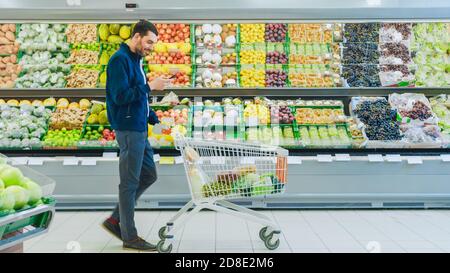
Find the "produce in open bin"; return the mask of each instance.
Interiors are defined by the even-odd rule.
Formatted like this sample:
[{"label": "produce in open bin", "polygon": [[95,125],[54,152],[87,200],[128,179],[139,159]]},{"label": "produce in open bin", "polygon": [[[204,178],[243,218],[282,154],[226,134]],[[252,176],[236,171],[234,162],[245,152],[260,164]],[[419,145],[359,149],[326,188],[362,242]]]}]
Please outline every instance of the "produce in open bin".
[{"label": "produce in open bin", "polygon": [[0,57],[0,88],[13,88],[14,86],[14,82],[18,77],[19,73],[21,72],[22,68],[18,63],[17,65],[17,59],[16,55],[12,55],[8,56]]},{"label": "produce in open bin", "polygon": [[377,87],[381,86],[380,78],[379,75],[380,71],[378,65],[347,65],[343,67],[343,71],[342,75],[349,87]]},{"label": "produce in open bin", "polygon": [[[291,43],[312,43],[310,42],[319,43],[329,43],[333,42],[333,36],[334,24],[289,24],[288,29],[289,27],[289,36]],[[336,28],[337,34],[338,39],[341,35],[338,28]]]},{"label": "produce in open bin", "polygon": [[54,51],[69,52],[70,50],[69,43],[65,41],[65,33],[66,25],[62,24],[49,24],[43,23],[41,24],[21,24],[20,29],[17,35],[17,41],[20,45],[20,50],[25,52],[27,55],[31,55],[34,53],[39,51],[44,52],[56,52]]},{"label": "produce in open bin", "polygon": [[[65,62],[65,63],[70,64],[99,64],[99,59],[100,45],[97,41],[93,43],[85,44],[80,43],[72,45],[72,49],[69,57]],[[104,65],[107,65],[107,61],[106,64]]]},{"label": "produce in open bin", "polygon": [[57,110],[51,115],[50,122],[50,129],[61,129],[66,128],[67,130],[76,129],[81,129],[87,114],[87,109],[83,106],[83,110],[78,103],[73,103],[69,104],[68,100],[63,98],[58,100],[57,105]]},{"label": "produce in open bin", "polygon": [[67,42],[72,43],[89,43],[96,42],[97,40],[97,25],[95,24],[68,24],[65,33],[67,37]]},{"label": "produce in open bin", "polygon": [[189,43],[190,41],[190,25],[186,24],[179,23],[175,24],[161,24],[159,23],[155,25],[158,31],[159,36],[159,40],[165,43],[175,43],[180,42]]},{"label": "produce in open bin", "polygon": [[208,66],[231,65],[237,64],[237,53],[230,49],[198,49],[197,52],[197,56],[195,62],[197,65]]},{"label": "produce in open bin", "polygon": [[268,87],[286,87],[287,85],[287,73],[283,69],[275,67],[268,67],[268,68],[265,73],[265,86]]},{"label": "produce in open bin", "polygon": [[286,105],[272,105],[270,106],[271,114],[271,124],[292,124],[294,117],[292,113],[290,108]]},{"label": "produce in open bin", "polygon": [[237,73],[235,68],[230,67],[208,68],[202,68],[198,67],[197,72],[195,86],[198,87],[214,88],[229,87],[237,87]]},{"label": "produce in open bin", "polygon": [[128,24],[100,24],[98,29],[98,33],[100,40],[100,41],[105,42],[116,44],[120,44],[121,42],[125,42],[129,39],[131,38],[132,30],[133,26]]},{"label": "produce in open bin", "polygon": [[48,121],[52,111],[42,106],[32,106],[30,102],[24,103],[19,106],[17,103],[14,108],[13,102],[9,101],[10,104],[2,103],[0,107],[1,116],[0,121],[0,147],[9,148],[27,148],[39,146],[41,138],[45,135]]},{"label": "produce in open bin", "polygon": [[83,135],[78,143],[78,147],[96,147],[100,146],[105,147],[118,147],[118,143],[116,142],[116,138],[115,131],[108,126],[86,126]]},{"label": "produce in open bin", "polygon": [[380,43],[397,43],[404,42],[408,43],[410,41],[412,32],[412,24],[410,23],[382,23],[382,25],[379,31],[380,33]]},{"label": "produce in open bin", "polygon": [[388,102],[385,98],[357,97],[352,97],[351,108],[353,113],[365,126],[365,133],[369,140],[392,141],[397,141],[402,139],[402,136],[399,125],[396,121],[397,111],[391,108]]},{"label": "produce in open bin", "polygon": [[272,128],[268,127],[262,127],[258,128],[254,127],[250,127],[246,129],[246,141],[253,143],[260,143],[269,145],[290,146],[296,145],[293,131],[292,127],[287,127],[273,126]]},{"label": "produce in open bin", "polygon": [[191,55],[190,57],[191,49],[191,45],[188,43],[166,43],[158,42],[154,47],[154,51],[145,57],[146,61],[150,64],[191,64]]},{"label": "produce in open bin", "polygon": [[343,53],[342,64],[378,64],[380,57],[380,52],[377,43],[343,43]]},{"label": "produce in open bin", "polygon": [[292,87],[328,87],[341,86],[342,82],[338,74],[333,72],[330,68],[324,65],[297,65],[289,67],[289,80]]},{"label": "produce in open bin", "polygon": [[64,88],[65,84],[65,77],[70,71],[70,65],[64,63],[67,58],[61,53],[53,54],[47,51],[36,52],[31,55],[24,55],[19,62],[19,64],[22,68],[22,75],[16,79],[15,86],[17,88],[47,88],[51,87],[60,88]]},{"label": "produce in open bin", "polygon": [[92,101],[92,107],[91,107],[89,116],[86,121],[88,125],[93,125],[97,124],[101,125],[105,125],[109,124],[108,118],[107,116],[106,103],[97,101]]},{"label": "produce in open bin", "polygon": [[446,145],[450,144],[450,97],[444,94],[437,96],[430,99],[430,103],[432,107],[433,112],[436,113],[437,117],[439,118],[438,125],[440,126],[442,133],[444,141]]},{"label": "produce in open bin", "polygon": [[253,66],[244,66],[241,68],[240,75],[240,86],[243,87],[254,87],[252,88],[259,87],[265,87],[265,70],[262,68],[257,67]]},{"label": "produce in open bin", "polygon": [[348,135],[347,130],[344,126],[299,126],[300,139],[303,145],[307,147],[317,148],[332,147],[349,147],[351,144],[351,139]]},{"label": "produce in open bin", "polygon": [[327,44],[313,43],[315,44],[290,44],[289,63],[292,64],[323,64],[340,63],[340,54],[333,51],[333,47]]},{"label": "produce in open bin", "polygon": [[150,82],[154,79],[158,77],[169,78],[175,76],[171,83],[169,87],[191,87],[191,82],[192,68],[187,65],[154,65],[148,64],[149,71],[146,76],[147,76],[148,82]]},{"label": "produce in open bin", "polygon": [[295,113],[295,117],[298,124],[327,124],[344,123],[346,119],[343,109],[321,108],[316,109],[316,108],[306,108],[297,108]]},{"label": "produce in open bin", "polygon": [[16,30],[16,25],[14,24],[0,24],[0,55],[6,55],[17,54],[19,50],[19,45],[18,41],[16,44],[16,36],[15,38]]},{"label": "produce in open bin", "polygon": [[371,42],[378,43],[379,39],[379,35],[380,23],[346,23],[344,26],[344,37],[347,42],[352,42],[367,43]]},{"label": "produce in open bin", "polygon": [[73,67],[71,72],[66,78],[67,82],[66,87],[69,88],[96,88],[99,77],[100,70],[100,66],[83,66],[81,65]]},{"label": "produce in open bin", "polygon": [[240,24],[240,42],[243,43],[252,43],[265,42],[265,24]]},{"label": "produce in open bin", "polygon": [[247,126],[266,125],[270,124],[270,111],[268,106],[264,103],[257,103],[253,102],[246,105],[244,111],[244,119]]},{"label": "produce in open bin", "polygon": [[416,123],[437,124],[437,118],[432,111],[430,103],[424,94],[418,94],[410,93],[400,94],[394,93],[389,95],[389,102],[393,108],[398,111],[399,117],[405,123]]},{"label": "produce in open bin", "polygon": [[240,54],[240,63],[243,64],[265,64],[266,62],[266,57],[265,44],[263,43],[259,43],[257,44],[243,44],[241,45]]},{"label": "produce in open bin", "polygon": [[200,25],[195,25],[195,39],[197,47],[221,47],[234,48],[236,44],[237,24],[204,24]]},{"label": "produce in open bin", "polygon": [[411,44],[411,49],[414,53],[414,57],[413,60],[416,66],[415,72],[416,86],[439,87],[445,87],[450,85],[449,75],[450,71],[449,62],[450,64],[450,46],[448,42],[450,39],[450,24],[441,22],[435,23],[418,23],[413,26],[413,34]]},{"label": "produce in open bin", "polygon": [[60,129],[50,129],[45,136],[43,140],[43,144],[44,148],[59,148],[76,147],[78,142],[81,137],[81,129],[73,129],[69,130],[64,127]]},{"label": "produce in open bin", "polygon": [[287,64],[288,62],[288,58],[284,48],[284,44],[280,43],[269,43],[267,44],[266,53],[266,63],[269,64]]},{"label": "produce in open bin", "polygon": [[287,24],[281,23],[268,23],[266,24],[265,25],[265,41],[268,42],[284,42],[286,41],[287,29]]}]

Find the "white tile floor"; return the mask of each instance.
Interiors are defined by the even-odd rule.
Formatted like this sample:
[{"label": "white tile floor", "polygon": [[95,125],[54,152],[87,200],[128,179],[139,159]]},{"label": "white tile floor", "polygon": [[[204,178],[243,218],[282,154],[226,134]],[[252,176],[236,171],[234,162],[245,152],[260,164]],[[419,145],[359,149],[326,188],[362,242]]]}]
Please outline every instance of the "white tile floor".
[{"label": "white tile floor", "polygon": [[[276,210],[272,211],[260,211],[279,223],[282,230],[280,246],[275,252],[293,252],[342,253],[346,252],[369,253],[385,252],[390,253],[433,252],[438,253],[443,252],[450,253],[450,210],[301,210]],[[258,233],[261,227],[257,224],[222,214],[206,211],[197,215],[179,232],[174,245],[174,252],[214,252],[218,253],[269,252],[259,238]],[[25,242],[25,252],[84,252],[88,253],[109,252],[133,252],[122,249],[121,242],[107,233],[100,227],[100,223],[108,216],[109,212],[61,212],[57,212],[49,233]],[[137,211],[136,216],[136,223],[140,235],[151,242],[157,242],[158,238],[157,232],[176,211]]]}]

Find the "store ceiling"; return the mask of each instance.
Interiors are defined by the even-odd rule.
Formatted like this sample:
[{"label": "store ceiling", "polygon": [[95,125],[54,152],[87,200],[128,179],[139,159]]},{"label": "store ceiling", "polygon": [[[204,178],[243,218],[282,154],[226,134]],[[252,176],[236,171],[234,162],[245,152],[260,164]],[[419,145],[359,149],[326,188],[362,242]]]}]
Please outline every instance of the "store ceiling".
[{"label": "store ceiling", "polygon": [[[329,0],[233,0],[221,1],[199,0],[154,0],[150,1],[138,0],[100,0],[94,1],[78,0],[3,0],[0,3],[0,20],[125,20],[134,20],[140,18],[147,18],[155,20],[240,20],[246,19],[255,21],[260,20],[274,20],[278,19],[291,20],[314,20],[337,19],[347,20],[396,19],[450,19],[450,0],[347,0],[343,1]],[[138,7],[132,11],[126,11],[124,3],[136,3]]]}]

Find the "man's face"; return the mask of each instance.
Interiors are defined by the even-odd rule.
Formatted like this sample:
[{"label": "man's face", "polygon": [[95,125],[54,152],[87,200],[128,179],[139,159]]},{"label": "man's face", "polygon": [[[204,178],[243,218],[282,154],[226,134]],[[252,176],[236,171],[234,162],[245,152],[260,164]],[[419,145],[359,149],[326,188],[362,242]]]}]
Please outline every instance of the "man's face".
[{"label": "man's face", "polygon": [[147,35],[143,36],[138,35],[140,34],[136,34],[137,36],[137,40],[136,49],[137,53],[143,57],[149,54],[150,54],[151,49],[152,51],[154,45],[157,41],[158,37],[153,32],[149,31],[148,30]]}]

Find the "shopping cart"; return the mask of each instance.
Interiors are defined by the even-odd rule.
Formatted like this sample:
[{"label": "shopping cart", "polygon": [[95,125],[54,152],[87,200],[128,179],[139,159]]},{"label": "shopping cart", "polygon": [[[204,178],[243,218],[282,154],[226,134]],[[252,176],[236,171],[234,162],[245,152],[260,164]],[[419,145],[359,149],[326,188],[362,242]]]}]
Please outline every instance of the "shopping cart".
[{"label": "shopping cart", "polygon": [[260,213],[227,201],[233,199],[241,199],[280,194],[285,192],[287,181],[287,159],[288,151],[279,147],[226,141],[200,140],[190,138],[176,137],[175,144],[182,156],[192,199],[169,220],[159,231],[160,240],[156,246],[159,253],[171,253],[175,234],[183,225],[197,213],[204,209],[225,213],[262,224],[264,227],[259,231],[259,236],[269,250],[275,250],[280,244],[279,237],[280,229],[270,218]]}]

